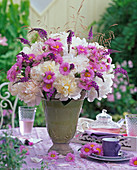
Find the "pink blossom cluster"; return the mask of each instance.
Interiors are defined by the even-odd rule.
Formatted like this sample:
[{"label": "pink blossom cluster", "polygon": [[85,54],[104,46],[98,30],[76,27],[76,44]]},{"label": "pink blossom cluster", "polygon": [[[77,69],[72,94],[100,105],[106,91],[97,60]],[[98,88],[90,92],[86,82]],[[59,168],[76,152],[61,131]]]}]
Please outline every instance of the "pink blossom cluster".
[{"label": "pink blossom cluster", "polygon": [[6,37],[2,37],[0,33],[0,45],[5,46],[9,45],[7,44],[7,40]]},{"label": "pink blossom cluster", "polygon": [[[53,160],[57,160],[59,158],[59,154],[55,151],[50,151],[48,154],[48,159]],[[75,161],[75,157],[74,154],[70,153],[68,153],[65,158],[65,161],[70,162],[74,162]]]},{"label": "pink blossom cluster", "polygon": [[[102,98],[106,98],[108,93],[112,91],[112,87],[114,75],[114,65],[110,56],[110,50],[100,45],[96,42],[88,42],[85,38],[81,39],[75,36],[73,32],[70,29],[68,32],[64,32],[48,35],[46,31],[38,28],[34,28],[28,32],[38,31],[40,38],[34,43],[32,43],[26,39],[20,38],[21,42],[25,44],[25,46],[21,52],[17,54],[17,58],[16,62],[7,73],[7,77],[10,81],[9,90],[12,95],[18,95],[20,100],[24,101],[26,103],[30,106],[39,105],[42,97],[46,97],[46,99],[50,99],[54,96],[55,99],[59,99],[61,101],[67,101],[68,99],[72,99],[76,100],[80,99],[83,91],[86,91],[86,96],[89,102],[91,102],[96,98],[100,99]],[[91,37],[92,37],[92,33],[90,33]]]},{"label": "pink blossom cluster", "polygon": [[[121,78],[121,74],[120,73],[116,74],[116,75],[113,80],[114,82],[112,88],[113,86],[112,93],[110,94],[108,94],[107,100],[110,102],[114,102],[116,100],[120,100],[122,97],[122,93],[126,93],[128,90],[129,88],[129,93],[133,94],[137,92],[137,87],[134,86],[134,84],[129,84],[126,78],[125,80],[122,76]],[[133,66],[133,64],[131,60],[128,61],[128,63],[125,59],[121,64],[121,66],[118,62],[117,67],[118,68],[125,67],[132,68]],[[119,89],[119,91],[116,90]]]},{"label": "pink blossom cluster", "polygon": [[92,143],[88,143],[82,146],[81,151],[81,155],[80,153],[81,157],[83,157],[87,155],[89,156],[90,155],[93,153],[99,155],[103,155],[103,152],[102,145],[98,144],[94,142],[90,142]]}]

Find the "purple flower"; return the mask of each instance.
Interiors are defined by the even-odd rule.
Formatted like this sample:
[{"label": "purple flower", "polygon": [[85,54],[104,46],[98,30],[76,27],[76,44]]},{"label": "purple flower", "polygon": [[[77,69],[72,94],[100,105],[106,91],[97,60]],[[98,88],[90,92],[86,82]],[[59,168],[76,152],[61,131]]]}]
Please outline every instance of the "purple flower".
[{"label": "purple flower", "polygon": [[7,75],[7,79],[12,82],[14,82],[16,78],[16,76],[20,73],[22,72],[20,71],[18,66],[16,62],[10,69],[9,71],[8,69]]},{"label": "purple flower", "polygon": [[74,154],[70,153],[69,152],[66,156],[65,160],[69,162],[74,162],[75,161],[75,157]]},{"label": "purple flower", "polygon": [[74,36],[74,32],[71,30],[66,31],[70,33],[69,34],[67,38],[67,43],[68,45],[72,44],[72,37]]},{"label": "purple flower", "polygon": [[94,87],[97,92],[99,98],[99,87],[95,81],[92,81],[92,82],[91,86]]},{"label": "purple flower", "polygon": [[108,49],[108,52],[103,53],[103,55],[108,55],[113,53],[122,52],[117,50]]},{"label": "purple flower", "polygon": [[72,62],[70,65],[70,70],[72,70],[76,67],[75,66]]},{"label": "purple flower", "polygon": [[103,73],[102,75],[102,73],[96,72],[95,75],[100,78],[101,78],[104,83]]},{"label": "purple flower", "polygon": [[62,63],[59,68],[60,73],[63,75],[68,75],[70,72],[70,67],[69,63]]},{"label": "purple flower", "polygon": [[54,93],[55,92],[55,88],[49,89],[49,91],[50,92],[46,93],[47,97],[47,100],[51,100],[50,99]]},{"label": "purple flower", "polygon": [[55,160],[58,159],[58,153],[56,151],[52,151],[48,153],[48,159],[52,160],[55,159]]},{"label": "purple flower", "polygon": [[26,82],[30,79],[27,77],[21,77],[23,78],[19,78],[21,79],[19,80],[14,83],[13,84],[13,85],[20,82]]},{"label": "purple flower", "polygon": [[27,39],[21,38],[16,38],[18,39],[22,42],[20,43],[27,44],[30,46],[31,46],[29,41]]},{"label": "purple flower", "polygon": [[88,38],[89,42],[92,38],[93,40],[93,36],[92,29],[94,27],[91,26],[88,36],[87,40]]},{"label": "purple flower", "polygon": [[72,43],[72,37],[74,36],[74,32],[71,30],[66,31],[70,33],[69,34],[67,38],[68,50],[68,54],[70,51],[70,46]]},{"label": "purple flower", "polygon": [[133,166],[137,167],[137,157],[132,157],[129,162],[130,165]]},{"label": "purple flower", "polygon": [[37,31],[39,35],[42,39],[46,38],[47,40],[47,33],[44,29],[38,28],[34,28],[30,30],[29,33],[33,31]]},{"label": "purple flower", "polygon": [[114,68],[115,74],[120,73],[121,73],[126,76],[126,77],[129,83],[129,79],[127,71],[122,68],[116,68],[115,70]]}]

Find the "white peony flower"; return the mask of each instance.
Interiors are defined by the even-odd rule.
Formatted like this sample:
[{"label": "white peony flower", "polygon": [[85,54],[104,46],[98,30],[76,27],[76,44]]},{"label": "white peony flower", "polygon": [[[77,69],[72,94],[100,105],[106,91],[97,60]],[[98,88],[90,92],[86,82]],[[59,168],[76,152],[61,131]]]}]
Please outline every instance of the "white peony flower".
[{"label": "white peony flower", "polygon": [[57,78],[56,76],[56,79],[53,85],[56,89],[57,90],[57,94],[56,94],[55,98],[59,98],[59,100],[64,101],[68,100],[69,97],[71,100],[71,98],[75,99],[75,100],[80,98],[81,97],[80,93],[82,89],[78,88],[77,83],[74,76],[71,74],[70,74],[66,76],[64,76],[60,74],[60,76],[59,74]]},{"label": "white peony flower", "polygon": [[40,88],[32,81],[27,81],[29,82],[23,82],[19,84],[19,88],[18,95],[19,99],[25,102],[25,104],[26,102],[28,106],[32,106],[39,105],[41,100],[42,95],[43,96]]}]

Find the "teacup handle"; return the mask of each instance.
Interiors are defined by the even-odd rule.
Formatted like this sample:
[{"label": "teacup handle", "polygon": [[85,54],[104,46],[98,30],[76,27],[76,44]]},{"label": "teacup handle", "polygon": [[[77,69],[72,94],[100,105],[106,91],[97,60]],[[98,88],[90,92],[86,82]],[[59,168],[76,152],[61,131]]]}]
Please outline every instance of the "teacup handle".
[{"label": "teacup handle", "polygon": [[120,149],[121,147],[121,145],[119,143],[115,145],[117,146],[115,148],[117,153]]}]

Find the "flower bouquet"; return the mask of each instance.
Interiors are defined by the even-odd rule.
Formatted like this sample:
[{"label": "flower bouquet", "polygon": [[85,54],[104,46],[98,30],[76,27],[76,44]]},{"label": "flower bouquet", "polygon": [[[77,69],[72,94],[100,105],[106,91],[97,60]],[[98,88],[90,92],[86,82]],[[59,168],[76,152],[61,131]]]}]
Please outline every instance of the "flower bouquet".
[{"label": "flower bouquet", "polygon": [[[64,32],[48,35],[46,31],[42,29],[38,28],[31,29],[28,33],[35,31],[39,33],[39,38],[36,42],[32,43],[25,39],[19,38],[22,43],[26,44],[26,45],[21,52],[17,54],[17,58],[16,62],[7,73],[7,77],[10,81],[9,90],[12,95],[18,95],[19,99],[25,102],[29,106],[39,105],[40,102],[43,97],[49,100],[53,98],[61,101],[76,100],[80,99],[83,91],[86,93],[85,97],[87,97],[88,101],[91,102],[96,98],[100,99],[107,97],[107,94],[111,92],[112,88],[113,80],[116,70],[114,70],[115,67],[110,56],[111,50],[98,44],[97,42],[87,42],[85,38],[81,39],[75,36],[71,30]],[[92,36],[92,33],[90,29],[88,40],[91,40]],[[117,71],[127,74],[125,70],[117,69]]]},{"label": "flower bouquet", "polygon": [[68,153],[73,152],[69,145],[69,142],[75,134],[76,126],[82,104],[81,100],[83,97],[88,99],[90,103],[96,98],[100,99],[108,96],[106,95],[112,91],[111,87],[113,83],[114,73],[121,72],[127,76],[127,72],[121,68],[114,70],[115,67],[110,56],[113,50],[104,47],[96,42],[90,42],[93,37],[91,26],[87,40],[84,38],[82,39],[76,36],[72,30],[48,35],[46,31],[40,28],[34,28],[29,31],[29,33],[37,32],[39,36],[36,42],[33,43],[23,38],[19,38],[26,46],[18,53],[16,62],[8,72],[7,78],[10,80],[9,89],[12,95],[18,95],[19,99],[25,102],[29,106],[33,106],[38,105],[42,99],[46,99],[46,105],[45,107],[48,132],[54,144],[49,151],[54,150],[65,155]]}]

